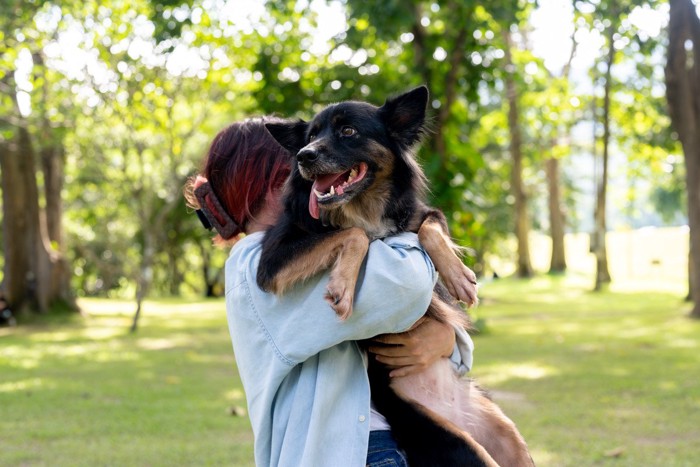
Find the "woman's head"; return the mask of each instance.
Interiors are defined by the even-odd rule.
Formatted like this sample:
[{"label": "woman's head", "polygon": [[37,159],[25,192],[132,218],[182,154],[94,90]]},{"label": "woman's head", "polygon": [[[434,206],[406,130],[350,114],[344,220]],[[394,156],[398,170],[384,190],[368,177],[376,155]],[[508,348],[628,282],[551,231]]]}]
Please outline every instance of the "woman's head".
[{"label": "woman's head", "polygon": [[224,240],[233,239],[246,230],[248,226],[268,203],[279,202],[279,190],[289,174],[291,158],[287,150],[281,147],[265,128],[264,123],[280,121],[272,117],[262,117],[234,123],[218,133],[212,142],[204,162],[204,167],[199,176],[189,180],[185,191],[187,200],[195,208],[209,208],[215,212],[211,213],[218,218],[220,214],[210,206],[201,206],[193,193],[203,183],[208,182],[213,193],[225,212],[239,227],[233,233],[229,232]]}]

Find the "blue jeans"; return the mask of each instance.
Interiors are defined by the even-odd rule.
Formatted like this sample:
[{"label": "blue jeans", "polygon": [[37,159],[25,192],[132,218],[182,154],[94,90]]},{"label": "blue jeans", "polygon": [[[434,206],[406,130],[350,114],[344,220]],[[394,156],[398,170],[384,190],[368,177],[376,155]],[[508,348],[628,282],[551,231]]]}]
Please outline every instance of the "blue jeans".
[{"label": "blue jeans", "polygon": [[390,431],[386,430],[380,431],[370,431],[369,443],[366,467],[408,467],[407,461],[402,451],[398,447]]}]

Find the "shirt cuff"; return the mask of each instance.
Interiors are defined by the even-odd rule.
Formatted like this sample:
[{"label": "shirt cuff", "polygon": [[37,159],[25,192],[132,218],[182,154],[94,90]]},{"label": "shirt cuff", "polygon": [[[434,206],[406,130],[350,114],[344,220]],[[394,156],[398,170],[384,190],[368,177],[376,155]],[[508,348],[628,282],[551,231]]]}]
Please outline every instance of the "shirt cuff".
[{"label": "shirt cuff", "polygon": [[462,327],[455,327],[455,335],[456,337],[454,349],[450,359],[457,373],[462,376],[471,370],[473,359],[473,353],[474,345],[472,340],[468,333]]}]

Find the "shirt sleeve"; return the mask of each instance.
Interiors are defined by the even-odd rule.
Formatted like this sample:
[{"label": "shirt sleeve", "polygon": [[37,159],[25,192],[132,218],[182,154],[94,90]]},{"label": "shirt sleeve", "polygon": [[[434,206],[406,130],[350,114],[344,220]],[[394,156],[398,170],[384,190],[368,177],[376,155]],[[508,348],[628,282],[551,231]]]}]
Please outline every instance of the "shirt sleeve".
[{"label": "shirt sleeve", "polygon": [[329,276],[327,272],[313,278],[280,296],[261,291],[255,282],[255,276],[259,254],[253,256],[253,260],[245,275],[246,279],[227,292],[227,303],[233,307],[238,306],[255,315],[254,320],[262,329],[268,342],[275,347],[275,353],[288,364],[296,364],[325,349],[345,341],[366,339],[379,334],[401,332],[407,329],[427,311],[437,277],[433,264],[413,233],[406,233],[371,242],[367,256],[358,280],[352,315],[345,322],[338,317],[324,298]]},{"label": "shirt sleeve", "polygon": [[460,327],[455,327],[455,331],[456,339],[454,349],[450,359],[454,366],[456,372],[461,376],[470,371],[473,363],[473,355],[474,345],[471,338],[464,328]]}]

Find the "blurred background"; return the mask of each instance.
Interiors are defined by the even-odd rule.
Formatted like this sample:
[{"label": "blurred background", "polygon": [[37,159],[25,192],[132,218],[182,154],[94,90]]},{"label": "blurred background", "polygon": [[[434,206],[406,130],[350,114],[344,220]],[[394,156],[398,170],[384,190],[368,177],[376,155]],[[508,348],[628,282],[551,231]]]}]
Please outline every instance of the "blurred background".
[{"label": "blurred background", "polygon": [[[198,172],[210,141],[226,124],[246,117],[271,114],[308,119],[326,104],[352,98],[381,105],[385,98],[425,83],[429,88],[432,132],[418,153],[430,182],[430,202],[446,212],[454,238],[473,252],[466,260],[483,281],[484,306],[476,310],[487,352],[489,339],[518,335],[553,302],[567,310],[567,322],[597,313],[616,330],[629,329],[629,321],[616,321],[605,313],[616,309],[624,319],[633,310],[664,318],[648,324],[643,344],[656,346],[653,329],[672,321],[686,341],[685,350],[697,354],[697,324],[686,316],[699,316],[700,287],[691,271],[700,266],[699,176],[697,69],[698,7],[693,0],[497,0],[488,1],[220,0],[42,1],[0,0],[0,165],[2,193],[0,275],[0,333],[0,398],[47,388],[45,376],[22,373],[65,363],[59,348],[45,345],[76,340],[85,365],[93,342],[146,352],[182,348],[185,360],[193,355],[191,332],[200,328],[221,346],[214,367],[223,387],[232,374],[222,301],[225,251],[216,248],[181,195],[185,180]],[[631,440],[599,448],[591,459],[586,446],[574,463],[565,453],[571,444],[541,440],[536,450],[542,465],[589,465],[629,458]],[[684,383],[676,383],[679,417],[700,411],[696,391],[691,399]],[[40,464],[47,459],[29,457],[30,442],[10,430],[18,447],[10,463]],[[251,463],[249,447],[234,455],[223,440],[224,454],[203,464]],[[537,365],[509,377],[536,380],[551,374]],[[510,311],[497,306],[520,297],[535,308]],[[159,379],[169,389],[187,377],[170,373]],[[498,368],[484,365],[486,380],[499,387]],[[0,419],[20,423],[29,407],[3,415]],[[67,392],[95,402],[94,391],[71,389]],[[216,396],[228,401],[244,397],[238,389]],[[165,464],[164,451],[142,465]],[[88,387],[106,375],[84,374]],[[691,465],[672,453],[670,465]],[[498,332],[499,317],[514,328]],[[190,463],[179,450],[172,463]],[[140,339],[121,332],[126,329],[142,332]],[[538,425],[524,426],[537,439]],[[156,333],[144,340],[142,325]],[[612,337],[607,330],[598,336],[602,342]],[[57,361],[38,364],[52,354]],[[689,375],[683,365],[676,376]]]}]

